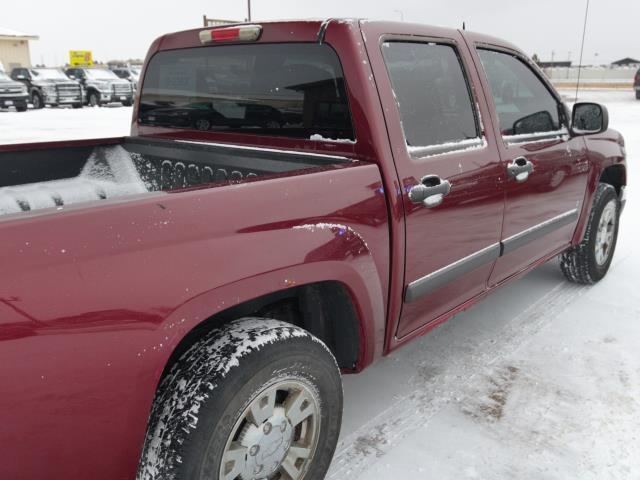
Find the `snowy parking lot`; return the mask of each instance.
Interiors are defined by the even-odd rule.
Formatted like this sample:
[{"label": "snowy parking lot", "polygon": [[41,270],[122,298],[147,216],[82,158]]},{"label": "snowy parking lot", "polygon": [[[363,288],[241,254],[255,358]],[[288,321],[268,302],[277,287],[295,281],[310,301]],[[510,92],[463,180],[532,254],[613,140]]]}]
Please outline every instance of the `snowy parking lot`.
[{"label": "snowy parking lot", "polygon": [[[384,359],[360,375],[344,377],[345,407],[342,435],[328,478],[332,480],[441,479],[640,479],[640,292],[634,283],[640,280],[640,248],[636,244],[640,231],[640,198],[635,187],[635,160],[640,154],[640,104],[629,91],[584,91],[579,98],[601,102],[608,105],[612,127],[621,131],[626,139],[630,166],[628,203],[622,219],[617,250],[608,276],[596,286],[583,287],[566,282],[554,260],[498,291],[478,305]],[[52,109],[25,112],[0,111],[0,144],[128,135],[132,108],[112,106],[104,108]]]}]

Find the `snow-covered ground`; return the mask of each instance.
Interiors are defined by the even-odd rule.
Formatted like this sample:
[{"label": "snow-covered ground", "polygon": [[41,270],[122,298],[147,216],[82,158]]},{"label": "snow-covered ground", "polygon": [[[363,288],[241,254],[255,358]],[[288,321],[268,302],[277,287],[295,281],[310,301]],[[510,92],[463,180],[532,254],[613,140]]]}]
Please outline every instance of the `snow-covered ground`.
[{"label": "snow-covered ground", "polygon": [[[635,287],[640,278],[640,195],[636,194],[634,164],[640,153],[640,103],[627,91],[587,91],[580,98],[605,103],[609,108],[612,126],[625,134],[631,167],[629,200],[622,221],[618,247],[609,275],[595,287],[582,287],[567,283],[553,261],[491,295],[488,299],[386,358],[359,375],[345,377],[345,413],[341,440],[328,478],[332,480],[505,479],[640,479],[640,291]],[[24,113],[0,112],[0,144],[127,135],[132,109],[115,107],[77,111],[48,109]]]},{"label": "snow-covered ground", "polygon": [[12,110],[0,110],[0,145],[5,144],[92,138],[103,138],[125,136],[129,134],[132,115],[132,107],[124,107],[119,104],[111,104],[101,108],[91,108],[87,107],[77,110],[69,108],[47,108],[19,113]]}]

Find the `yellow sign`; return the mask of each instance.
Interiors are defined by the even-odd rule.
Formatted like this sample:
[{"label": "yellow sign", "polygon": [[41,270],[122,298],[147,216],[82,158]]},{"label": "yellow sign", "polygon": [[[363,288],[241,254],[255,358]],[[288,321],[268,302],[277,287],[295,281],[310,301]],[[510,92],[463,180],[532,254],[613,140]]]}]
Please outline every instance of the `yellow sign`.
[{"label": "yellow sign", "polygon": [[69,51],[70,63],[71,66],[80,67],[86,67],[93,66],[92,51]]}]

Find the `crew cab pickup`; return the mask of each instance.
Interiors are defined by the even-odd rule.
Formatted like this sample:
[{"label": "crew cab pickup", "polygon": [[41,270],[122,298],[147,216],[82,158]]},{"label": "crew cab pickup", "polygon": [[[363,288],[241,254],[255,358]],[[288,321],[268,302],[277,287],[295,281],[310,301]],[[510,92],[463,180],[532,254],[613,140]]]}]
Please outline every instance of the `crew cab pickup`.
[{"label": "crew cab pickup", "polygon": [[21,83],[12,80],[4,71],[0,69],[0,108],[4,108],[15,107],[17,111],[22,112],[27,111],[29,97],[27,87]]},{"label": "crew cab pickup", "polygon": [[82,108],[83,100],[83,95],[82,88],[79,83],[67,77],[61,70],[53,68],[27,68],[20,67],[12,69],[11,78],[16,81],[23,83],[27,88],[30,101],[35,109],[40,109],[48,105],[53,107],[61,105],[72,105],[73,108]]},{"label": "crew cab pickup", "polygon": [[[557,255],[569,281],[594,284],[607,273],[614,251],[627,178],[624,139],[609,127],[605,106],[577,102],[571,113],[541,71],[514,45],[477,33],[411,24],[332,19],[236,25],[185,31],[162,36],[152,44],[144,66],[130,137],[0,147],[0,374],[3,390],[0,400],[0,478],[15,479],[322,479],[329,468],[340,430],[342,410],[341,374],[354,373],[474,304],[494,290]],[[205,127],[202,110],[216,117]]]},{"label": "crew cab pickup", "polygon": [[100,106],[105,104],[118,102],[130,107],[133,103],[134,89],[132,83],[119,77],[110,70],[103,68],[85,68],[71,67],[66,70],[66,74],[71,78],[78,81],[83,87],[86,93],[86,103],[91,107]]}]

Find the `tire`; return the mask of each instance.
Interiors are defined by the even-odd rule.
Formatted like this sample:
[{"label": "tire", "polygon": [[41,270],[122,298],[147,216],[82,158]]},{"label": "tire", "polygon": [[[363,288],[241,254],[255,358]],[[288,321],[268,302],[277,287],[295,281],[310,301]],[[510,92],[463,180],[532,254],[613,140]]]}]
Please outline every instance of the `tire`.
[{"label": "tire", "polygon": [[636,98],[636,99],[640,100],[640,90],[636,90],[635,94]]},{"label": "tire", "polygon": [[73,104],[72,107],[74,109],[79,109],[83,108],[83,107],[82,103],[75,103],[77,104]]},{"label": "tire", "polygon": [[94,107],[100,107],[101,105],[100,96],[97,92],[93,91],[88,95],[88,102],[89,106]]},{"label": "tire", "polygon": [[34,92],[32,95],[31,103],[32,103],[34,109],[41,109],[45,107],[44,101],[42,97],[38,92]]},{"label": "tire", "polygon": [[[571,248],[562,254],[560,260],[561,269],[567,279],[572,282],[582,284],[594,284],[605,276],[610,266],[615,250],[619,226],[620,203],[614,187],[608,184],[600,183],[597,188],[583,240],[579,245]],[[599,241],[607,239],[603,243]]]},{"label": "tire", "polygon": [[208,119],[204,118],[201,118],[194,121],[194,128],[201,131],[208,131],[211,127],[211,123]]},{"label": "tire", "polygon": [[[272,478],[277,468],[295,472],[292,479],[323,479],[330,464],[339,435],[342,412],[342,389],[339,369],[333,356],[323,343],[304,330],[276,320],[260,318],[247,318],[234,321],[208,334],[185,352],[160,384],[152,410],[137,480],[205,480],[260,478]],[[303,439],[308,450],[303,456],[299,456]],[[279,463],[282,457],[290,461]]]},{"label": "tire", "polygon": [[17,112],[26,112],[28,108],[25,104],[24,106],[17,106],[16,109]]},{"label": "tire", "polygon": [[263,128],[268,129],[280,129],[282,125],[281,124],[279,121],[275,120],[269,120],[271,121],[267,121],[264,125]]},{"label": "tire", "polygon": [[122,105],[126,107],[131,107],[133,105],[133,101],[127,100],[129,101],[124,101],[123,100]]}]

